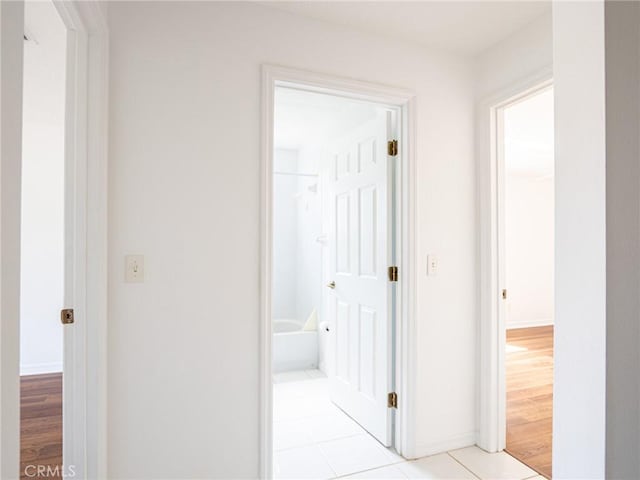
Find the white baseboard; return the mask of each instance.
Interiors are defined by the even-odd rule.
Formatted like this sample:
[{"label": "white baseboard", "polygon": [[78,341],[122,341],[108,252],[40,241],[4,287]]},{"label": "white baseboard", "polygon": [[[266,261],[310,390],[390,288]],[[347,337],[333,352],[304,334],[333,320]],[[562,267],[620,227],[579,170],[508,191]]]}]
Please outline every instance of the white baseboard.
[{"label": "white baseboard", "polygon": [[58,373],[63,371],[63,366],[62,362],[53,362],[49,363],[23,364],[20,365],[20,375],[30,375],[50,373]]},{"label": "white baseboard", "polygon": [[527,328],[545,326],[550,326],[554,324],[553,318],[544,318],[542,319],[537,319],[525,321],[511,322],[506,322],[506,329],[512,329]]},{"label": "white baseboard", "polygon": [[476,443],[476,431],[466,433],[450,437],[441,441],[431,443],[417,444],[412,458],[420,458],[450,451],[475,445]]}]

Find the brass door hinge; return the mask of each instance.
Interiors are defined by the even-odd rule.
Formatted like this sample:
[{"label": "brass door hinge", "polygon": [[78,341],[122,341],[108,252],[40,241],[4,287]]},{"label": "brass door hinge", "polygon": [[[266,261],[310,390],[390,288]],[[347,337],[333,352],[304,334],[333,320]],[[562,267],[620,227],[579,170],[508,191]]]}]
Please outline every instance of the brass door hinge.
[{"label": "brass door hinge", "polygon": [[398,280],[398,267],[396,266],[391,266],[389,267],[388,268],[388,275],[389,281],[393,282],[397,282]]},{"label": "brass door hinge", "polygon": [[388,141],[388,156],[397,156],[398,152],[398,141],[394,139],[395,140],[392,140]]},{"label": "brass door hinge", "polygon": [[389,393],[388,394],[388,408],[396,408],[397,410],[397,393],[395,392],[391,392]]},{"label": "brass door hinge", "polygon": [[502,292],[502,298],[506,300],[507,298],[507,289],[503,289]]},{"label": "brass door hinge", "polygon": [[69,324],[73,324],[74,322],[74,310],[72,309],[62,309],[60,313],[61,323],[66,325]]}]

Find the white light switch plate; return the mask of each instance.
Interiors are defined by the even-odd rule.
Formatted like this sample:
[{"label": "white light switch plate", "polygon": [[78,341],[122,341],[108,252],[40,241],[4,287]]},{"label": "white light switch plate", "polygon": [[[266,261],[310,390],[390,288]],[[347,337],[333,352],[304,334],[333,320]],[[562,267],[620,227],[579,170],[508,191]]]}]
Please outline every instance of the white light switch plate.
[{"label": "white light switch plate", "polygon": [[432,276],[436,276],[438,272],[438,257],[432,254],[427,256],[427,275]]},{"label": "white light switch plate", "polygon": [[140,283],[144,282],[144,255],[126,255],[125,258],[125,283]]}]

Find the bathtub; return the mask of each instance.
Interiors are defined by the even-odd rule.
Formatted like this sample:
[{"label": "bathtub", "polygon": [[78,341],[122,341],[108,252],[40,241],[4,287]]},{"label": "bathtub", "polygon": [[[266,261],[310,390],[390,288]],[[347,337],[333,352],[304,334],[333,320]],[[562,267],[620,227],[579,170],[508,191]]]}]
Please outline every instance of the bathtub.
[{"label": "bathtub", "polygon": [[302,331],[303,323],[295,320],[285,319],[273,319],[273,341],[272,345],[273,361],[272,367],[274,373],[278,373],[287,371],[309,369],[314,369],[318,367],[318,331]]}]

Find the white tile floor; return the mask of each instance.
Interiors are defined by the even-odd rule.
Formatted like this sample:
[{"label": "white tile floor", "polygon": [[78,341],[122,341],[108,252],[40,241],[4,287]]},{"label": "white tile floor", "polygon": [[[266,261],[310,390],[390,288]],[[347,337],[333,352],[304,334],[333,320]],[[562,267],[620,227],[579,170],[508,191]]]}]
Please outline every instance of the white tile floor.
[{"label": "white tile floor", "polygon": [[274,477],[280,479],[330,479],[337,478],[360,479],[418,479],[499,480],[545,480],[531,469],[505,453],[489,454],[476,447],[469,447],[408,462],[392,450],[384,447],[330,401],[327,380],[322,373],[316,370],[308,370],[274,375]]}]

